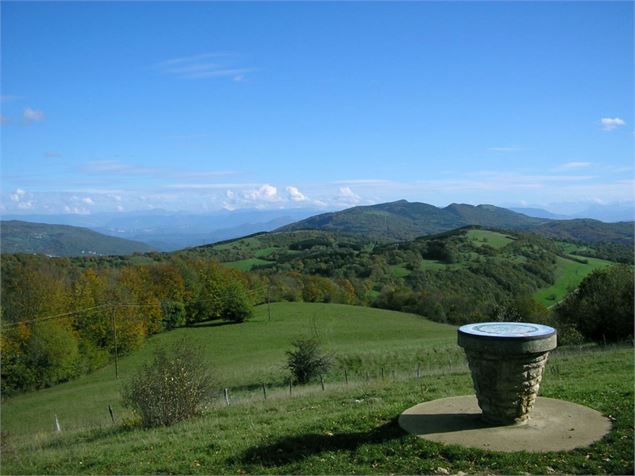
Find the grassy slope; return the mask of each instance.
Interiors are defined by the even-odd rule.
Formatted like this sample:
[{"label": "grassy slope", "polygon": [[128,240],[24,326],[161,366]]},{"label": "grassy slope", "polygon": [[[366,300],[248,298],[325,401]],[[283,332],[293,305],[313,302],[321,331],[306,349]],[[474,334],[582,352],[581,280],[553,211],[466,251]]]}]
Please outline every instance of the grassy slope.
[{"label": "grassy slope", "polygon": [[[206,357],[213,366],[219,383],[223,388],[262,383],[283,383],[285,374],[283,368],[286,352],[295,338],[318,333],[326,349],[342,357],[349,357],[352,366],[361,358],[373,365],[369,370],[376,373],[378,366],[389,364],[393,367],[408,366],[414,369],[416,354],[427,348],[434,350],[445,347],[455,340],[454,327],[430,322],[417,316],[384,310],[334,304],[276,303],[271,305],[272,318],[269,322],[266,305],[258,307],[254,319],[242,324],[209,323],[212,325],[180,329],[153,337],[141,351],[120,359],[119,366],[120,379],[116,382],[112,365],[83,378],[47,389],[22,395],[12,399],[2,405],[2,429],[14,434],[29,434],[50,429],[53,415],[57,414],[66,429],[103,424],[108,422],[107,404],[112,404],[118,414],[123,411],[118,404],[120,385],[151,353],[158,344],[184,338],[191,342],[205,345]],[[329,380],[342,377],[334,374]]]},{"label": "grassy slope", "polygon": [[610,348],[552,355],[541,390],[543,396],[570,400],[596,409],[613,419],[613,429],[604,439],[588,448],[543,454],[490,452],[443,445],[425,441],[404,433],[395,422],[402,411],[420,402],[448,396],[473,393],[467,369],[414,379],[329,387],[323,394],[318,387],[300,398],[284,396],[213,408],[204,417],[167,428],[144,430],[119,426],[86,432],[39,435],[4,449],[2,470],[3,474],[155,474],[160,473],[183,474],[432,474],[455,474],[461,471],[472,474],[633,474],[633,348]]},{"label": "grassy slope", "polygon": [[502,248],[513,241],[513,239],[504,234],[487,230],[472,229],[472,230],[467,231],[467,237],[478,246],[482,246],[484,243],[496,249]]},{"label": "grassy slope", "polygon": [[538,290],[534,295],[534,299],[546,306],[551,306],[559,302],[567,295],[569,291],[577,287],[583,279],[593,271],[602,268],[615,264],[609,261],[593,258],[579,256],[575,258],[588,261],[586,264],[560,257],[557,258],[556,281],[552,286]]}]

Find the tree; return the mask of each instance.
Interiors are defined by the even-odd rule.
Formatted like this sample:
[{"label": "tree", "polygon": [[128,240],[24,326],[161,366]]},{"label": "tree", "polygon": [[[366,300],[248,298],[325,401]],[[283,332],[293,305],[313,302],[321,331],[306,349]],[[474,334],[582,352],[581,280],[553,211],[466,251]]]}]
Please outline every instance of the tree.
[{"label": "tree", "polygon": [[322,351],[319,343],[316,338],[300,338],[292,343],[294,350],[286,352],[287,356],[287,366],[291,373],[296,383],[305,384],[314,378],[328,371],[331,365],[331,360],[329,356]]},{"label": "tree", "polygon": [[253,306],[245,289],[240,281],[234,280],[226,283],[222,290],[222,300],[220,314],[220,318],[227,321],[240,322],[244,321],[253,315]]},{"label": "tree", "polygon": [[585,278],[577,289],[566,298],[556,309],[557,317],[562,323],[573,325],[586,339],[601,342],[605,340],[611,342],[624,340],[633,337],[634,326],[633,322],[634,308],[634,274],[632,266],[621,265],[595,271]]}]

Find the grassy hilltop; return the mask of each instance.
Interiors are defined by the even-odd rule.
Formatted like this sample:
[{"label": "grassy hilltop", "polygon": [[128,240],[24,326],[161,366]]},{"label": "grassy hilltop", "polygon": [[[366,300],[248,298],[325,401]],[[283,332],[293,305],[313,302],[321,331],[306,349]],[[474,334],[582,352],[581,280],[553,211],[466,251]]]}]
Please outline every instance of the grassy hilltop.
[{"label": "grassy hilltop", "polygon": [[[244,474],[291,474],[306,473],[334,474],[501,473],[535,473],[626,474],[633,468],[633,348],[596,346],[556,350],[550,359],[541,391],[543,396],[569,400],[595,408],[611,418],[614,426],[608,436],[590,448],[545,454],[499,453],[435,444],[402,432],[395,420],[401,412],[416,403],[443,397],[473,393],[471,380],[460,349],[455,345],[455,328],[402,313],[339,305],[286,303],[273,305],[271,322],[265,305],[258,308],[256,319],[240,325],[202,326],[174,331],[153,338],[145,349],[120,360],[121,381],[115,381],[112,366],[70,383],[17,397],[3,403],[3,474]],[[230,387],[231,405],[227,408],[221,398],[199,418],[170,427],[146,430],[123,424],[126,414],[118,404],[118,387],[148,355],[154,345],[183,337],[206,344],[206,356],[216,373],[220,387]],[[353,369],[347,385],[337,370],[327,375],[325,391],[317,384],[295,388],[292,397],[284,385],[283,372],[284,351],[294,336],[318,332],[327,348]],[[64,432],[58,435],[51,432],[54,413],[58,416]],[[113,426],[106,410],[110,402],[118,419]],[[266,402],[260,388],[261,382],[271,382]],[[417,361],[422,365],[421,378],[414,376]]]}]

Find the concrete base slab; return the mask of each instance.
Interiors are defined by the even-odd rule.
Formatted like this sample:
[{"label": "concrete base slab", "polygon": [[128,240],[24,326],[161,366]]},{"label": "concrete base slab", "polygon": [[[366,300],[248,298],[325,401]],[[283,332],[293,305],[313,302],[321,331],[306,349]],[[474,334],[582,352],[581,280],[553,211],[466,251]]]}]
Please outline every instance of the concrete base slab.
[{"label": "concrete base slab", "polygon": [[481,412],[475,396],[460,396],[441,399],[419,404],[403,412],[399,418],[399,424],[405,430],[422,438],[435,442],[496,451],[509,452],[525,451],[530,452],[564,451],[587,446],[601,439],[611,428],[611,422],[600,413],[587,407],[566,401],[542,397],[538,397],[529,420],[521,425],[494,426],[481,420]]}]

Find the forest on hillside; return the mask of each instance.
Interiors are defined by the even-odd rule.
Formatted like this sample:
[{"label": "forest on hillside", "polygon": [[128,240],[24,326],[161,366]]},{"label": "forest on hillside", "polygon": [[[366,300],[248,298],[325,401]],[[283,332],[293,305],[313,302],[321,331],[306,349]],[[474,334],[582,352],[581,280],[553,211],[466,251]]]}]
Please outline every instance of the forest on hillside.
[{"label": "forest on hillside", "polygon": [[[567,255],[558,242],[530,234],[507,234],[483,230],[466,229],[400,243],[382,244],[324,232],[299,232],[262,235],[174,253],[151,253],[127,257],[59,258],[22,254],[2,256],[2,395],[54,385],[95,370],[119,355],[139,349],[148,337],[184,325],[215,319],[240,322],[250,317],[255,305],[276,301],[328,302],[372,306],[418,314],[434,321],[455,324],[493,320],[525,320],[553,324],[555,315],[532,298],[534,291],[553,285],[562,256],[584,262],[585,257]],[[574,303],[569,304],[562,338],[584,339],[576,327]],[[621,289],[615,282],[632,282],[632,266],[622,267],[631,273],[621,274],[610,286]],[[629,334],[615,334],[593,330],[588,336],[616,339]],[[232,263],[250,262],[249,270],[232,269]],[[596,249],[576,248],[576,252],[595,253]]]}]

